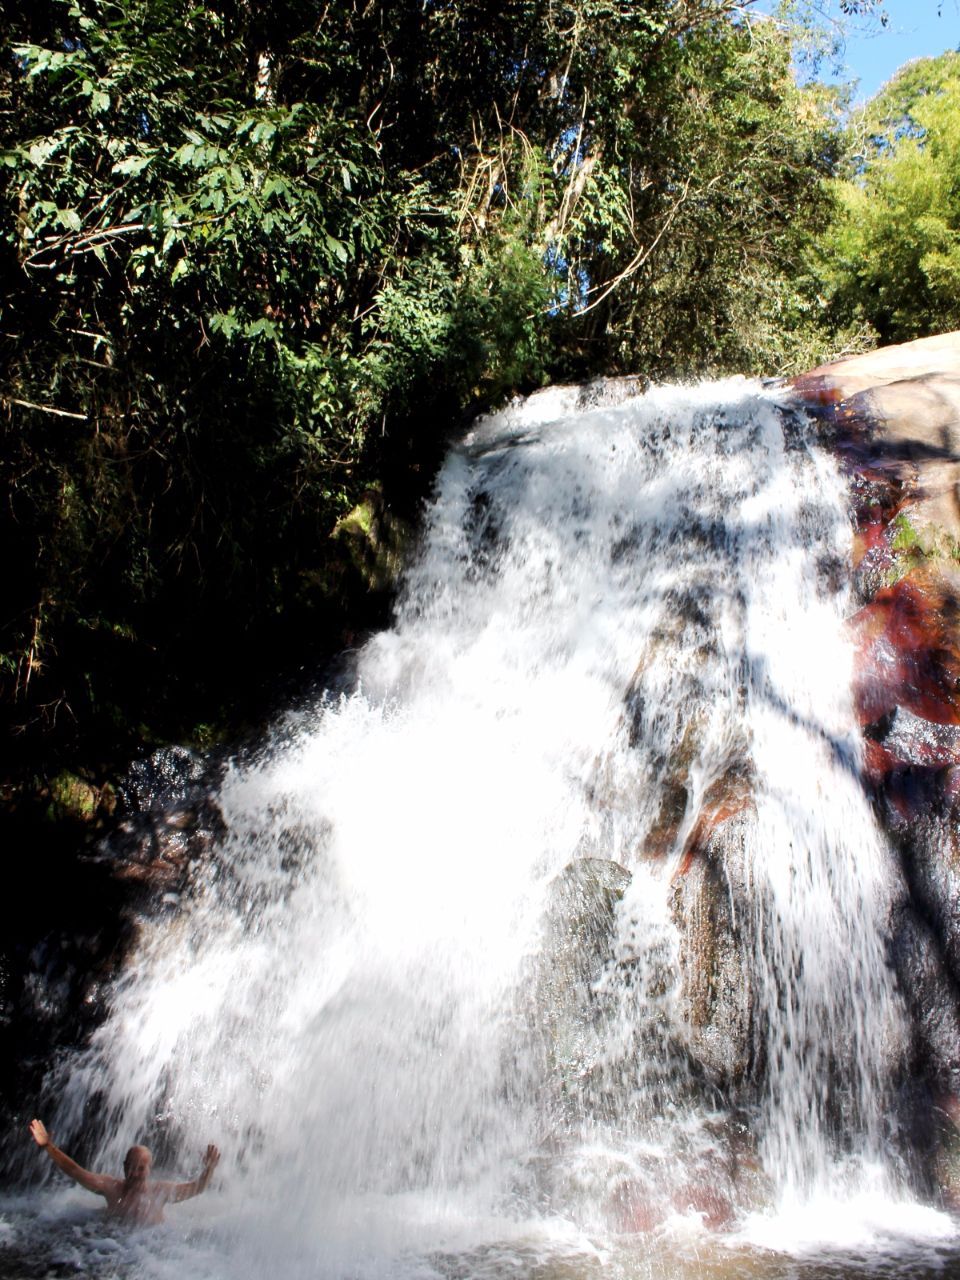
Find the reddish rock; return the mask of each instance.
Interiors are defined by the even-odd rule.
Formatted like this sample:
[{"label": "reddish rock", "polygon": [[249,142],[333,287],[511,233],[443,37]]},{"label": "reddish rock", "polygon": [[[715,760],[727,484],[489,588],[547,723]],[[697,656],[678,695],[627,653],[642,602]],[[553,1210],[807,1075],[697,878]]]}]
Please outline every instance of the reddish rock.
[{"label": "reddish rock", "polygon": [[704,1226],[711,1230],[718,1231],[730,1227],[736,1217],[731,1195],[704,1179],[693,1178],[658,1195],[652,1189],[637,1182],[625,1180],[618,1185],[612,1198],[611,1217],[616,1230],[627,1233],[645,1233],[656,1229],[672,1214],[699,1214]]},{"label": "reddish rock", "polygon": [[817,368],[792,381],[794,392],[820,425],[822,439],[834,449],[847,476],[854,519],[853,569],[862,607],[850,621],[856,649],[853,698],[864,733],[864,774],[878,795],[893,827],[899,831],[926,807],[955,810],[960,749],[960,585],[956,552],[960,539],[960,333],[951,333],[882,349]]},{"label": "reddish rock", "polygon": [[185,872],[185,859],[177,862],[167,860],[163,858],[158,858],[146,863],[128,862],[116,863],[113,873],[115,878],[120,881],[140,883],[157,890],[163,890],[179,884]]},{"label": "reddish rock", "polygon": [[730,768],[710,785],[704,795],[699,814],[685,842],[674,876],[682,876],[688,873],[695,857],[703,851],[720,825],[743,811],[752,804],[752,777],[747,765],[738,765]]},{"label": "reddish rock", "polygon": [[910,576],[881,591],[851,619],[857,652],[854,696],[860,724],[869,725],[900,706],[934,724],[960,725],[960,654],[956,624],[957,603],[941,584]]},{"label": "reddish rock", "polygon": [[646,1233],[661,1225],[668,1215],[669,1207],[649,1189],[635,1182],[625,1180],[616,1187],[612,1199],[610,1216],[616,1230],[626,1233]]},{"label": "reddish rock", "polygon": [[676,1211],[684,1214],[694,1212],[700,1214],[704,1226],[712,1230],[720,1230],[731,1225],[735,1215],[733,1205],[729,1197],[723,1192],[714,1187],[702,1182],[691,1182],[680,1189],[673,1197],[673,1206]]}]

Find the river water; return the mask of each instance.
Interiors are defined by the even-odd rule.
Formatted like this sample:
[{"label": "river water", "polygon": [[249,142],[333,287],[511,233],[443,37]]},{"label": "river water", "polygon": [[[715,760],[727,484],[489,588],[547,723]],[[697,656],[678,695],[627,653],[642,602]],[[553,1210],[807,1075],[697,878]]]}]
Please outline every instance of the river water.
[{"label": "river water", "polygon": [[[232,764],[216,797],[227,833],[182,896],[144,925],[137,952],[89,1049],[51,1074],[49,1125],[62,1145],[95,1123],[98,1167],[118,1169],[129,1144],[144,1140],[185,1176],[210,1140],[224,1151],[218,1178],[202,1200],[171,1209],[167,1226],[132,1235],[110,1228],[80,1191],[57,1184],[0,1204],[0,1274],[381,1280],[713,1276],[960,1275],[954,1220],[924,1201],[892,1117],[906,1046],[905,1015],[887,959],[887,928],[899,874],[862,791],[847,634],[849,531],[840,476],[804,421],[757,384],[736,380],[576,411],[572,390],[553,389],[477,425],[447,458],[398,602],[395,625],[349,658],[340,687],[283,720],[257,755]],[[691,933],[677,904],[690,839],[708,796],[731,771],[750,782],[735,858],[721,865],[737,964],[714,1021],[696,1021],[688,971]]]}]

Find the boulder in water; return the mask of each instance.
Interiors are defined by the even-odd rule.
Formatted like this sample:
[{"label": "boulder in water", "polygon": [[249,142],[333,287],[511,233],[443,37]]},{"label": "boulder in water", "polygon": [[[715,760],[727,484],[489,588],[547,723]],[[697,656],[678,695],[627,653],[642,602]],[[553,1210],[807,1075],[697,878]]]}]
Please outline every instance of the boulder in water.
[{"label": "boulder in water", "polygon": [[630,872],[615,862],[594,857],[574,859],[556,879],[551,888],[545,921],[543,946],[537,960],[533,1016],[543,1035],[551,1074],[562,1081],[588,1073],[595,1059],[597,1029],[603,1013],[594,987],[607,965],[612,962],[616,907],[631,880]]},{"label": "boulder in water", "polygon": [[723,818],[716,807],[703,820],[700,837],[691,843],[682,863],[684,873],[674,880],[673,910],[681,936],[680,956],[682,997],[689,1031],[688,1052],[698,1068],[715,1087],[728,1091],[742,1084],[751,1070],[755,1048],[753,998],[750,973],[750,948],[746,928],[751,915],[746,878],[745,827],[753,818],[752,806],[747,798]]}]

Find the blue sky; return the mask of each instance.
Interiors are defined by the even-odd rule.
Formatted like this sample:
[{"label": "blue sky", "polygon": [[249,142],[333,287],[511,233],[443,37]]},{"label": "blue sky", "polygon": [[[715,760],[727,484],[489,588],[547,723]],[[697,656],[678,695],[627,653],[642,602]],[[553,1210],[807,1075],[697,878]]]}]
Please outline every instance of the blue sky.
[{"label": "blue sky", "polygon": [[[858,79],[860,84],[855,96],[859,102],[871,97],[904,62],[917,57],[936,55],[960,45],[960,0],[884,0],[889,22],[885,28],[874,22],[850,23],[843,60],[845,66],[841,79]],[[838,7],[835,2],[832,7],[835,12]]]}]

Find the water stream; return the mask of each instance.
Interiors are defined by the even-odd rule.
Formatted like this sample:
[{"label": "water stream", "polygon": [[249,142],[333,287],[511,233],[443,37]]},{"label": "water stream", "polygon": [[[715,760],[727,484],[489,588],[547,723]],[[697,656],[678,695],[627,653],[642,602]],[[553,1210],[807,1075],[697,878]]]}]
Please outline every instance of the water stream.
[{"label": "water stream", "polygon": [[[119,1242],[83,1209],[84,1192],[62,1190],[5,1209],[0,1236],[51,1228],[59,1250],[86,1274],[320,1278],[775,1275],[788,1254],[796,1275],[867,1274],[929,1274],[954,1264],[953,1223],[916,1201],[892,1116],[904,1051],[904,1015],[886,952],[898,874],[861,787],[845,618],[850,534],[839,475],[803,420],[756,384],[735,380],[573,413],[573,391],[551,390],[478,425],[448,456],[390,628],[353,655],[341,687],[283,720],[257,757],[233,763],[216,798],[227,832],[212,857],[194,868],[190,892],[144,926],[138,951],[91,1046],[51,1082],[59,1109],[49,1120],[64,1145],[97,1115],[100,1168],[118,1167],[129,1144],[145,1140],[187,1170],[209,1140],[224,1151],[216,1186],[149,1237]],[[712,842],[698,825],[722,792],[733,815]],[[689,889],[708,859],[721,906]],[[704,912],[729,923],[719,942],[702,923]]]}]

